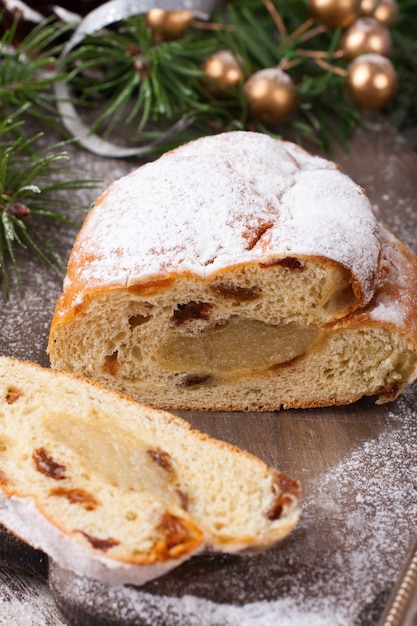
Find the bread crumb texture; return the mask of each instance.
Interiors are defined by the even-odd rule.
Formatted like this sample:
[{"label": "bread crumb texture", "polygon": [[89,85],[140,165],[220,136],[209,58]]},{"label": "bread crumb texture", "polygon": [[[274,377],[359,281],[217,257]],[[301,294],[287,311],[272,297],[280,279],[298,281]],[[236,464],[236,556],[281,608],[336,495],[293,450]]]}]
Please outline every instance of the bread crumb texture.
[{"label": "bread crumb texture", "polygon": [[377,396],[380,402],[394,399],[417,375],[416,288],[417,256],[376,221],[365,192],[331,162],[311,155],[295,145],[252,132],[232,132],[191,142],[138,169],[112,184],[97,202],[77,237],[51,326],[48,349],[52,367],[83,375],[159,408],[170,409],[258,411],[337,405],[355,401],[365,395]]},{"label": "bread crumb texture", "polygon": [[297,481],[267,466],[255,457],[194,430],[182,419],[144,406],[88,381],[1,356],[0,364],[0,521],[23,539],[48,553],[64,567],[97,579],[121,582],[141,582],[161,574],[197,552],[211,550],[230,552],[253,551],[269,548],[289,533],[299,519],[300,487]]}]

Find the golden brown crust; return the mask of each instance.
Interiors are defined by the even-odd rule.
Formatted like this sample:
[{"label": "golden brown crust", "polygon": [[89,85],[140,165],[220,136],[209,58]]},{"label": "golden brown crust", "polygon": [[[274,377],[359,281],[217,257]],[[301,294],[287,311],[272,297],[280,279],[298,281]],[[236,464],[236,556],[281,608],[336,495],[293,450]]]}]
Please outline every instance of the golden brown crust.
[{"label": "golden brown crust", "polygon": [[417,351],[417,258],[413,251],[403,242],[397,238],[387,229],[381,226],[382,256],[379,268],[379,277],[373,298],[367,306],[350,314],[331,325],[331,329],[354,328],[365,326],[385,327],[390,326],[404,333],[413,343]]}]

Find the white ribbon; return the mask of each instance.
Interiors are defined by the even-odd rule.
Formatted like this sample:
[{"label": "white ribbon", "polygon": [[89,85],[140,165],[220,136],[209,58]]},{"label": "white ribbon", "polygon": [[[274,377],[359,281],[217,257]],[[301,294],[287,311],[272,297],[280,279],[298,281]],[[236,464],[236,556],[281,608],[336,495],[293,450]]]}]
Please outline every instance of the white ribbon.
[{"label": "white ribbon", "polygon": [[[204,20],[208,19],[215,4],[215,0],[158,0],[110,0],[92,11],[82,19],[64,49],[60,58],[59,65],[63,68],[67,54],[86,37],[109,25],[135,15],[146,13],[155,8],[160,8],[164,10],[190,10],[197,17]],[[144,146],[128,148],[107,141],[92,133],[89,127],[83,123],[71,101],[70,89],[65,81],[57,81],[54,86],[57,103],[57,107],[64,125],[71,135],[84,147],[91,152],[100,156],[119,158],[145,155],[150,152],[159,144],[186,128],[193,121],[190,119],[181,119],[156,140]]]}]

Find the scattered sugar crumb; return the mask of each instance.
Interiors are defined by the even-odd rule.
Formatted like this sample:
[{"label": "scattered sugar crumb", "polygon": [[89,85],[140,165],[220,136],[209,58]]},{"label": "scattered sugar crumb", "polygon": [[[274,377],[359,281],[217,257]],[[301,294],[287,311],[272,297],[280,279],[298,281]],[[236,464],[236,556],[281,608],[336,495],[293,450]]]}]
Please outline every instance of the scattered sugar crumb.
[{"label": "scattered sugar crumb", "polygon": [[7,569],[3,571],[0,567],[0,626],[52,626],[66,626],[65,622],[60,620],[57,614],[53,599],[41,581],[31,576],[15,572],[13,578],[13,585],[7,573]]}]

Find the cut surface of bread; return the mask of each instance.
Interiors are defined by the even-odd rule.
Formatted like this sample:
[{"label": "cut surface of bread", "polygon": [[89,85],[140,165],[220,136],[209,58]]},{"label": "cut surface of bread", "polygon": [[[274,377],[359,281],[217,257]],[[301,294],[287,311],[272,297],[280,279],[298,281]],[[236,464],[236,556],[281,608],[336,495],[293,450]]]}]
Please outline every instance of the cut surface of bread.
[{"label": "cut surface of bread", "polygon": [[286,536],[297,523],[300,512],[300,484],[246,452],[194,430],[182,419],[137,403],[101,386],[74,376],[0,356],[0,523],[32,546],[44,551],[63,568],[102,582],[141,584],[164,573],[203,550],[226,552],[254,552],[269,548]]},{"label": "cut surface of bread", "polygon": [[417,376],[416,288],[417,262],[415,255],[376,222],[364,192],[330,162],[309,155],[295,145],[253,133],[230,133],[189,143],[113,184],[98,201],[75,242],[61,296],[52,321],[48,349],[52,366],[84,375],[158,407],[172,409],[257,411],[337,405],[352,402],[365,395],[377,395],[381,401],[392,399]]}]

